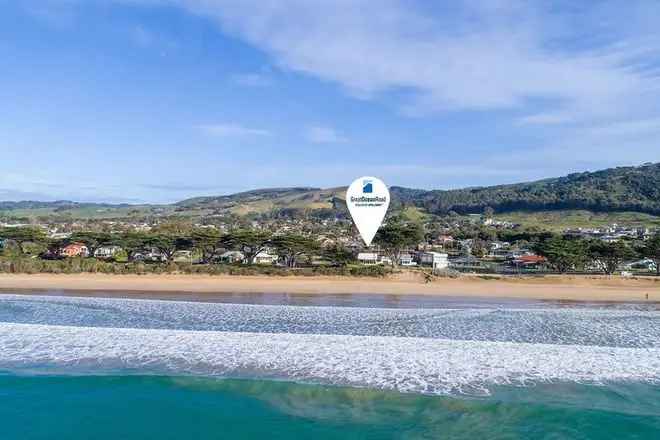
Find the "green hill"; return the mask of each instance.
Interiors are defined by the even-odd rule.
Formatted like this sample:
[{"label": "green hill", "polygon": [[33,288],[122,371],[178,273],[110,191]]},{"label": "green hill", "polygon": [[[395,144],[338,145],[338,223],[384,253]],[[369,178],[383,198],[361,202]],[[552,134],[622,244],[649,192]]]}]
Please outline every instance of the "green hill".
[{"label": "green hill", "polygon": [[[487,207],[493,208],[496,214],[525,217],[532,213],[564,212],[573,211],[600,213],[639,213],[660,215],[660,163],[631,167],[621,167],[592,172],[577,173],[562,177],[524,183],[452,190],[426,190],[391,187],[392,200],[391,209],[395,211],[402,210],[408,215],[417,218],[429,214],[443,215],[452,211],[462,214],[481,213]],[[0,202],[0,214],[12,216],[66,216],[76,218],[112,218],[151,215],[198,217],[215,214],[231,214],[235,215],[262,214],[288,216],[303,212],[325,217],[346,214],[345,187],[325,189],[310,187],[292,187],[254,190],[230,195],[192,198],[170,205],[126,205],[88,204],[65,201],[55,202]]]},{"label": "green hill", "polygon": [[592,172],[575,173],[564,177],[548,179],[533,182],[485,187],[479,187],[445,191],[437,190],[432,191],[414,190],[396,187],[391,189],[393,196],[404,203],[413,205],[435,214],[443,214],[452,211],[462,214],[483,212],[484,208],[491,207],[498,213],[519,211],[580,210],[587,210],[595,212],[614,212],[629,211],[660,215],[660,163],[643,165],[638,167],[621,167]]}]

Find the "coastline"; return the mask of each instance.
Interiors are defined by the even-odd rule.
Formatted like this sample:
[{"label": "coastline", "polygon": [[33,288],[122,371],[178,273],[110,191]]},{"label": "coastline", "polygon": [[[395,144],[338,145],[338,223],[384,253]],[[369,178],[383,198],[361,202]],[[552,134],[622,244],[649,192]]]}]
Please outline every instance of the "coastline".
[{"label": "coastline", "polygon": [[373,294],[403,296],[408,295],[426,295],[438,297],[495,298],[546,300],[627,302],[643,301],[660,302],[660,279],[625,279],[617,277],[593,276],[552,275],[541,277],[493,277],[483,278],[467,275],[456,279],[444,278],[425,284],[419,275],[406,273],[387,278],[364,278],[333,276],[301,277],[178,275],[169,274],[157,275],[58,274],[0,274],[0,293],[20,293],[26,291],[49,291],[106,292],[116,296],[153,298],[155,294],[160,293],[167,297],[184,300],[190,297],[213,299],[213,294],[255,294],[264,293],[322,295],[366,295]]}]

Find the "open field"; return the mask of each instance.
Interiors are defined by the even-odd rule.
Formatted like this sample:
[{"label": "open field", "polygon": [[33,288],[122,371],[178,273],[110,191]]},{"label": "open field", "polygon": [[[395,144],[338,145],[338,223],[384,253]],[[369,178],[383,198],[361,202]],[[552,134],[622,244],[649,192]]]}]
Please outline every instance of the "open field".
[{"label": "open field", "polygon": [[569,228],[596,228],[610,225],[614,223],[634,226],[656,228],[660,227],[660,217],[648,214],[635,212],[621,212],[599,213],[583,210],[560,210],[558,211],[516,212],[495,215],[496,220],[505,220],[520,224],[526,227],[537,227],[541,229],[559,232]]}]

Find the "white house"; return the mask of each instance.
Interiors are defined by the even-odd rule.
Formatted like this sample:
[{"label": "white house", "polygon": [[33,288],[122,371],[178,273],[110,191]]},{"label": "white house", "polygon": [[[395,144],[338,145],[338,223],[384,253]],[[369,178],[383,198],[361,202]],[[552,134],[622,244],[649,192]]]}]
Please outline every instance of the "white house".
[{"label": "white house", "polygon": [[104,246],[97,248],[94,252],[94,257],[100,259],[110,259],[115,257],[115,255],[122,251],[122,248],[118,246]]},{"label": "white house", "polygon": [[357,259],[361,264],[368,265],[372,265],[381,264],[377,253],[367,252],[360,252],[362,253],[358,253]]},{"label": "white house", "polygon": [[421,265],[431,265],[435,271],[435,269],[444,269],[448,267],[448,254],[444,253],[434,252],[421,252],[418,254]]},{"label": "white house", "polygon": [[414,255],[407,253],[405,253],[400,255],[399,261],[401,266],[415,266],[418,264],[417,263],[414,259]]},{"label": "white house", "polygon": [[260,251],[254,258],[254,263],[259,264],[274,264],[278,261],[278,256],[273,254],[268,253],[265,251]]}]

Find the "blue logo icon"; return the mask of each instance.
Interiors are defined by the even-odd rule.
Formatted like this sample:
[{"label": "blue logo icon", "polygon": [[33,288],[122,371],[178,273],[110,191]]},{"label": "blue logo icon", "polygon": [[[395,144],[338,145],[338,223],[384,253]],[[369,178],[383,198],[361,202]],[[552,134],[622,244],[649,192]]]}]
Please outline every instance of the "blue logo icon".
[{"label": "blue logo icon", "polygon": [[373,188],[372,181],[370,180],[363,180],[363,185],[362,190],[363,188],[363,193],[373,193]]}]

